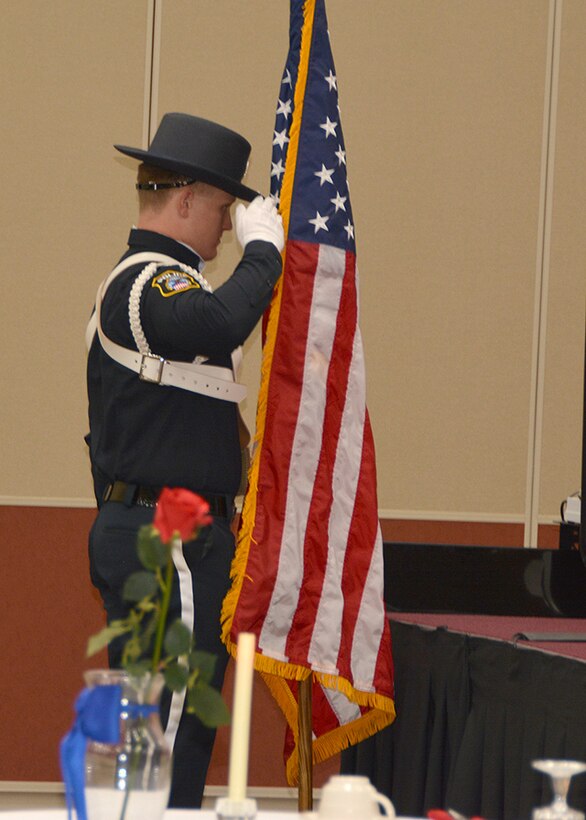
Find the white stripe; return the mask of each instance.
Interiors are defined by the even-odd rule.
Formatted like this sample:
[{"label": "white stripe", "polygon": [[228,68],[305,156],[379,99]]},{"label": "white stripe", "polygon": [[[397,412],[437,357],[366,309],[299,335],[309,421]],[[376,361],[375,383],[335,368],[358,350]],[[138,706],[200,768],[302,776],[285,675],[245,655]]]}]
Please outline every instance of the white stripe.
[{"label": "white stripe", "polygon": [[[181,606],[181,619],[188,629],[193,632],[195,619],[192,579],[192,575],[183,554],[182,543],[180,539],[174,539],[172,545],[172,558],[178,575]],[[165,738],[171,749],[173,748],[181,717],[185,700],[185,689],[181,692],[173,692],[168,720],[165,732]]]},{"label": "white stripe", "polygon": [[328,246],[320,246],[311,305],[300,405],[294,437],[288,481],[285,517],[277,574],[271,600],[259,639],[259,648],[277,660],[287,661],[285,650],[290,626],[296,610],[303,573],[303,550],[308,516],[323,436],[323,424],[326,402],[327,375],[336,328],[336,323],[345,267],[345,251]]},{"label": "white stripe", "polygon": [[[361,691],[374,691],[373,680],[386,618],[383,597],[384,574],[381,529],[378,523],[375,541],[372,551],[371,561],[362,596],[354,631],[352,648],[351,667],[354,686]],[[362,376],[364,377],[364,360],[361,336],[357,333],[357,356]],[[358,465],[361,464],[364,434],[364,416],[360,440],[360,453],[354,456]],[[364,407],[366,407],[365,390],[364,385]]]},{"label": "white stripe", "polygon": [[384,628],[385,616],[383,600],[383,581],[384,577],[382,547],[382,536],[379,526],[372,554],[371,562],[363,592],[353,638],[351,664],[353,684],[359,691],[375,691],[373,684],[376,664],[378,657]]},{"label": "white stripe", "polygon": [[323,692],[330,706],[336,715],[339,725],[345,725],[354,721],[360,717],[360,709],[357,704],[352,702],[340,691],[336,689],[327,689],[322,687]]},{"label": "white stripe", "polygon": [[364,365],[360,334],[356,327],[353,343],[353,350],[333,476],[333,497],[328,529],[328,552],[323,586],[308,656],[313,668],[331,674],[338,674],[337,661],[341,637],[341,627],[344,605],[342,590],[342,577],[349,530],[351,524],[360,472],[365,411],[365,388]]}]

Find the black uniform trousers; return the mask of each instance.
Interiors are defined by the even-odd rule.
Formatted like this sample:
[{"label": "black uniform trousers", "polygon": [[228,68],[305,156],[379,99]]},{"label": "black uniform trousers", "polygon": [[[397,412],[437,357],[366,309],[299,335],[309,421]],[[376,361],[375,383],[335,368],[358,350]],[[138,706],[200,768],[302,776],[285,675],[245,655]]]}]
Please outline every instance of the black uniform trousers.
[{"label": "black uniform trousers", "polygon": [[[183,553],[192,576],[192,588],[195,613],[194,627],[196,647],[214,654],[217,658],[213,686],[220,690],[229,656],[220,638],[220,615],[222,603],[229,586],[229,574],[235,546],[229,520],[215,516],[212,525],[203,529],[197,539],[183,545]],[[89,541],[90,571],[92,582],[101,595],[109,622],[127,615],[129,606],[122,601],[121,590],[128,575],[143,568],[138,559],[136,549],[136,536],[139,528],[153,521],[154,509],[120,502],[106,502],[101,506],[91,531]],[[200,808],[216,730],[205,727],[195,715],[189,714],[183,709],[173,748],[173,773],[169,807]],[[168,624],[181,616],[181,603],[176,573],[171,601]],[[120,667],[121,641],[112,644],[109,650],[109,663],[112,668]],[[165,688],[161,703],[161,721],[166,727],[172,694]]]}]

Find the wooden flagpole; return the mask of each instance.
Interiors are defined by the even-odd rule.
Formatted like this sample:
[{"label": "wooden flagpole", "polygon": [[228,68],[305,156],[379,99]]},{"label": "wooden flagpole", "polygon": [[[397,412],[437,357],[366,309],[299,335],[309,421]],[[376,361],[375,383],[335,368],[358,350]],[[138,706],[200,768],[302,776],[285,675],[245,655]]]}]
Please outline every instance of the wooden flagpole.
[{"label": "wooden flagpole", "polygon": [[309,676],[299,682],[298,687],[298,763],[299,775],[298,798],[298,812],[311,811],[313,807],[312,737],[312,687],[313,677],[311,673]]}]

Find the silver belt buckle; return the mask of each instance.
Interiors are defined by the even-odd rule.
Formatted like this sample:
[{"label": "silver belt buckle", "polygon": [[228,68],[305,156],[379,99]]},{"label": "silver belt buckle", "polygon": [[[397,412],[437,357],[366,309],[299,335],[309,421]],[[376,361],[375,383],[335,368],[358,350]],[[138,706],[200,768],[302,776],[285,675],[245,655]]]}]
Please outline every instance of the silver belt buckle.
[{"label": "silver belt buckle", "polygon": [[139,375],[140,380],[151,383],[160,384],[162,374],[162,370],[165,363],[165,359],[161,357],[150,354],[142,354]]}]

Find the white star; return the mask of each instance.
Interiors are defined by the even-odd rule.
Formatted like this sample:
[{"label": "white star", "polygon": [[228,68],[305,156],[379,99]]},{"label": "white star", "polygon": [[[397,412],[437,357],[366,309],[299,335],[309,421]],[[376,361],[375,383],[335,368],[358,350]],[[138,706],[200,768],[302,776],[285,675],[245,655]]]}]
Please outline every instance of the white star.
[{"label": "white star", "polygon": [[292,80],[291,75],[289,70],[287,69],[284,77],[282,81],[282,85],[292,85]]},{"label": "white star", "polygon": [[337,190],[335,198],[330,199],[330,201],[335,207],[335,212],[337,213],[339,209],[346,211],[345,204],[343,204],[347,201],[347,197],[342,197]]},{"label": "white star", "polygon": [[323,163],[322,164],[321,171],[315,172],[314,173],[320,180],[320,188],[326,182],[333,185],[332,176],[334,172],[334,169],[327,169]]},{"label": "white star", "polygon": [[326,231],[330,231],[329,230],[326,224],[329,218],[328,216],[324,216],[320,215],[319,211],[316,211],[316,217],[313,219],[309,219],[308,222],[314,225],[314,234],[317,234],[318,230],[322,229]]},{"label": "white star", "polygon": [[343,150],[341,144],[340,146],[339,144],[338,149],[335,153],[335,155],[338,159],[339,165],[343,165],[342,164],[346,165],[346,152]]},{"label": "white star", "polygon": [[289,138],[287,135],[287,131],[288,130],[284,129],[278,133],[275,129],[274,133],[273,146],[278,144],[282,151],[284,147],[285,143],[289,142]]},{"label": "white star", "polygon": [[324,77],[329,86],[330,91],[333,90],[337,90],[337,77],[333,73],[331,69],[330,70],[329,75]]},{"label": "white star", "polygon": [[277,206],[280,204],[280,193],[278,190],[276,193],[272,194],[271,195],[272,198]]},{"label": "white star", "polygon": [[349,220],[347,224],[344,228],[346,231],[348,235],[348,240],[353,239],[354,239],[354,227]]},{"label": "white star", "polygon": [[278,101],[278,105],[276,113],[277,116],[282,114],[287,120],[292,110],[292,103],[291,99],[284,100],[283,102],[280,98]]},{"label": "white star", "polygon": [[271,172],[271,177],[276,176],[278,181],[283,173],[285,169],[283,165],[281,159],[276,163],[271,163],[272,167]]},{"label": "white star", "polygon": [[319,125],[323,130],[324,128],[326,139],[331,135],[337,136],[336,132],[336,128],[338,123],[330,120],[329,117],[326,117],[326,122]]}]

